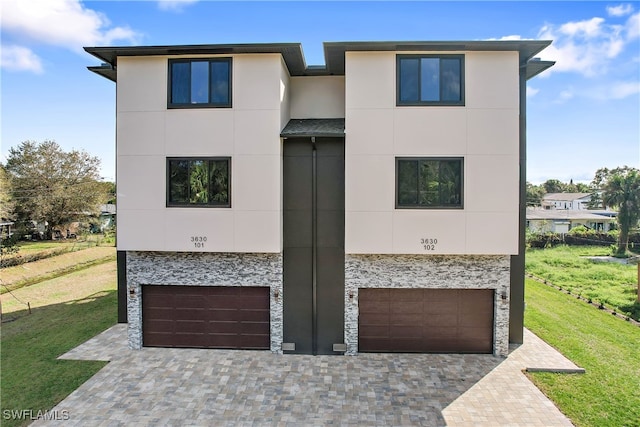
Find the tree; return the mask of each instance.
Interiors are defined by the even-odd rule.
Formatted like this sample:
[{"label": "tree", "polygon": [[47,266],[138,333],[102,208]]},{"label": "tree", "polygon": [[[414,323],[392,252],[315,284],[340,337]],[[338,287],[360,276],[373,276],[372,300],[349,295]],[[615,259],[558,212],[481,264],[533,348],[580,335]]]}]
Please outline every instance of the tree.
[{"label": "tree", "polygon": [[40,143],[29,141],[22,142],[17,148],[10,148],[5,169],[10,176],[13,197],[16,203],[15,213],[19,221],[37,221],[46,225],[46,238],[51,238],[53,228],[99,212],[99,206],[107,200],[105,186],[101,184],[99,174],[100,160],[96,157],[90,156],[87,152],[74,150],[66,152],[54,141],[46,141]]},{"label": "tree", "polygon": [[0,165],[0,220],[5,219],[12,219],[14,207],[15,205],[11,195],[11,185],[10,181],[4,166]]},{"label": "tree", "polygon": [[540,206],[542,202],[542,198],[545,193],[545,189],[540,185],[535,185],[529,182],[526,182],[526,206]]},{"label": "tree", "polygon": [[545,182],[542,185],[546,193],[560,193],[565,192],[567,185],[556,179],[550,179]]},{"label": "tree", "polygon": [[616,255],[624,255],[627,249],[629,230],[637,225],[640,218],[640,170],[632,168],[624,167],[626,168],[618,168],[613,172],[608,174],[603,189],[603,200],[605,205],[618,208],[617,222],[620,230]]}]

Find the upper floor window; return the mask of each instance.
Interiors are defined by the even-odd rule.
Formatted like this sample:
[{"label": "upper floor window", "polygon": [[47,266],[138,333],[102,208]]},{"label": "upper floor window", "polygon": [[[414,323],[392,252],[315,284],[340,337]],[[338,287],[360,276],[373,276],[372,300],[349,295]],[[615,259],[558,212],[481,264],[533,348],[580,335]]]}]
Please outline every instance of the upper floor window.
[{"label": "upper floor window", "polygon": [[207,206],[222,207],[230,207],[230,158],[167,158],[167,206],[190,206],[203,207]]},{"label": "upper floor window", "polygon": [[463,208],[463,158],[396,158],[396,208]]},{"label": "upper floor window", "polygon": [[168,108],[231,107],[231,58],[217,58],[215,59],[175,59],[169,60],[169,73]]},{"label": "upper floor window", "polygon": [[464,105],[464,55],[397,55],[397,105]]}]

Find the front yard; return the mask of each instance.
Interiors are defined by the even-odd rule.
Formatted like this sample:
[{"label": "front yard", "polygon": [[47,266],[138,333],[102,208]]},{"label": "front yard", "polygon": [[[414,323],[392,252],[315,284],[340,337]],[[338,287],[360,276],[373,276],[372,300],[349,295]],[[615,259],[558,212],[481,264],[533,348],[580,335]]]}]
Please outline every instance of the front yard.
[{"label": "front yard", "polygon": [[601,303],[606,307],[640,321],[640,305],[637,301],[637,265],[619,264],[614,262],[598,263],[588,260],[588,256],[603,256],[610,255],[611,249],[595,246],[559,246],[553,248],[528,250],[526,254],[526,271],[568,291],[575,295],[590,299],[595,303]]},{"label": "front yard", "polygon": [[611,427],[640,425],[640,328],[619,318],[600,310],[572,296],[528,278],[526,282],[526,297],[525,326],[586,371],[584,375],[540,373],[528,374],[532,380],[576,426]]},{"label": "front yard", "polygon": [[[32,410],[34,415],[41,411],[49,410],[103,367],[106,362],[58,360],[58,356],[82,343],[116,323],[116,265],[114,261],[102,264],[6,293],[1,296],[3,311],[3,321],[1,331],[1,351],[0,360],[2,372],[0,387],[2,426],[27,425],[30,421],[24,417],[16,419],[4,410],[23,411]],[[32,314],[27,314],[26,301],[32,306]]]}]

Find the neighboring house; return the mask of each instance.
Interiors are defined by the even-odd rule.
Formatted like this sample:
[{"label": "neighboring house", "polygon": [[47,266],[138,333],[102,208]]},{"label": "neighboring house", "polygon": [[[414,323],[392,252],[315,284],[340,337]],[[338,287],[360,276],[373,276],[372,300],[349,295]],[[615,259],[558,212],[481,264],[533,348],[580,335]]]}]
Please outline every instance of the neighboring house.
[{"label": "neighboring house", "polygon": [[100,217],[99,215],[100,222],[99,231],[103,231],[109,228],[115,227],[116,223],[116,204],[105,204],[100,206]]},{"label": "neighboring house", "polygon": [[4,220],[0,220],[0,240],[10,238],[14,233],[12,229],[12,228],[15,224],[14,222],[6,220],[2,219]]},{"label": "neighboring house", "polygon": [[592,193],[548,193],[543,196],[541,204],[544,209],[571,210],[584,210],[589,209],[588,206],[591,200]]},{"label": "neighboring house", "polygon": [[612,211],[566,210],[548,210],[544,209],[528,208],[526,214],[527,222],[527,226],[531,231],[538,232],[548,232],[564,234],[569,232],[573,227],[582,226],[598,231],[606,232],[611,230],[616,223],[616,213]]},{"label": "neighboring house", "polygon": [[530,59],[551,43],[547,41],[475,41],[467,42],[325,42],[326,67],[307,67],[299,44],[260,44],[130,47],[93,47],[85,49],[106,63],[89,69],[116,82],[119,285],[119,302],[127,308],[130,347],[152,346],[269,349],[274,352],[317,354],[356,354],[363,351],[508,353],[508,341],[521,342],[524,301],[525,155],[526,81],[554,64]]}]

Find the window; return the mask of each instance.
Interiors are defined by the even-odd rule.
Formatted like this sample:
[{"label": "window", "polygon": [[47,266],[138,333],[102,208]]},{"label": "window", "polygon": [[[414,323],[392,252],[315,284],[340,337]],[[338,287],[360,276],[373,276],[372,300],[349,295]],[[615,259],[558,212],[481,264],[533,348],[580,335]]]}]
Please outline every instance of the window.
[{"label": "window", "polygon": [[167,206],[223,207],[230,207],[230,158],[167,158]]},{"label": "window", "polygon": [[168,104],[169,108],[227,107],[231,107],[231,58],[219,58],[218,59],[186,60],[169,60],[169,77]]},{"label": "window", "polygon": [[396,158],[396,208],[463,208],[463,191],[462,187],[463,177],[463,158]]},{"label": "window", "polygon": [[397,105],[464,105],[464,56],[460,55],[398,55],[397,60]]}]

